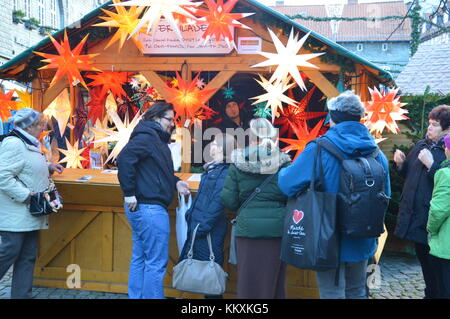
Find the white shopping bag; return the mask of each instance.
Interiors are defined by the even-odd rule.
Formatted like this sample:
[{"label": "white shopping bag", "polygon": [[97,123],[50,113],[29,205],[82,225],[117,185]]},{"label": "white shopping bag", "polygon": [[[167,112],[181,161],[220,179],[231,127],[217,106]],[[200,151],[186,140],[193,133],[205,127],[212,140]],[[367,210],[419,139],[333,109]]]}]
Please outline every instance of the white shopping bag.
[{"label": "white shopping bag", "polygon": [[187,237],[187,231],[188,227],[185,216],[186,212],[188,211],[192,204],[192,198],[191,194],[188,195],[189,197],[186,203],[186,196],[178,194],[178,199],[179,205],[176,209],[176,230],[178,250],[180,255]]}]

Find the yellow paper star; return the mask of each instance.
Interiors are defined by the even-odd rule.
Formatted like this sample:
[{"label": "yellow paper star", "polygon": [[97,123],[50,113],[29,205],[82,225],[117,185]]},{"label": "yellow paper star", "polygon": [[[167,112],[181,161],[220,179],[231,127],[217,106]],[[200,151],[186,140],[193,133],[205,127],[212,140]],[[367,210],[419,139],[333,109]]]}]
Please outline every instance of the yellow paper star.
[{"label": "yellow paper star", "polygon": [[[96,120],[95,127],[90,128],[94,134],[94,140],[96,141],[101,140],[108,137],[109,135],[104,131],[108,130],[108,117],[105,116],[105,117],[102,122],[98,119]],[[94,142],[95,146],[94,145],[94,149],[98,150],[101,154],[106,154],[108,150],[108,144],[107,142],[101,143]]]},{"label": "yellow paper star", "polygon": [[[190,12],[193,6],[197,6],[201,4],[201,2],[195,3],[190,0],[131,0],[124,3],[115,3],[114,6],[131,6],[148,7],[141,20],[131,34],[131,37],[147,24],[147,33],[151,30],[154,35],[158,24],[163,16],[169,22],[181,41],[182,41],[182,36],[177,24],[173,15],[175,13],[188,17],[192,19],[197,19]],[[189,11],[184,8],[184,6],[189,6]]]},{"label": "yellow paper star", "polygon": [[31,95],[27,88],[27,91],[15,90],[20,100],[18,101],[17,102],[16,106],[16,110],[19,110],[26,107],[32,108],[31,101],[32,103],[32,101]]},{"label": "yellow paper star", "polygon": [[306,87],[300,74],[298,67],[301,66],[309,67],[318,69],[318,67],[306,61],[317,57],[326,53],[305,54],[297,55],[310,33],[307,34],[298,41],[298,34],[294,36],[292,28],[286,47],[285,47],[276,35],[269,29],[268,30],[278,53],[259,52],[259,54],[267,58],[268,60],[252,66],[253,67],[262,67],[278,65],[277,69],[273,74],[269,81],[271,82],[275,81],[280,82],[285,79],[290,74],[294,79],[302,90],[306,91]]},{"label": "yellow paper star", "polygon": [[276,117],[277,117],[281,114],[278,112],[279,108],[282,112],[283,108],[282,103],[290,104],[295,105],[295,101],[284,94],[285,91],[292,87],[295,83],[288,84],[291,78],[289,77],[284,78],[281,82],[272,83],[267,80],[263,76],[259,75],[262,81],[255,80],[268,92],[264,94],[256,97],[249,98],[252,99],[256,99],[256,101],[251,105],[255,105],[260,103],[267,102],[266,109],[270,107],[272,112],[272,123]]},{"label": "yellow paper star", "polygon": [[95,131],[100,131],[108,136],[104,138],[99,140],[94,141],[95,144],[99,143],[110,142],[117,142],[106,161],[105,164],[111,160],[116,159],[118,155],[128,142],[132,133],[134,129],[141,119],[141,115],[138,112],[130,124],[129,120],[128,113],[126,114],[124,123],[120,118],[116,112],[112,111],[108,111],[108,113],[115,125],[117,130],[105,129],[98,129]]},{"label": "yellow paper star", "polygon": [[[106,21],[104,22],[92,25],[94,26],[101,27],[114,27],[118,28],[116,32],[109,42],[106,46],[105,49],[111,46],[114,42],[120,41],[119,44],[118,51],[120,51],[128,37],[131,37],[139,49],[142,51],[143,47],[142,43],[139,39],[139,32],[132,35],[133,32],[136,28],[140,22],[139,17],[145,7],[132,7],[128,10],[120,6],[116,6],[117,13],[101,9],[109,17],[99,17]],[[114,4],[121,4],[120,0],[113,0]],[[139,31],[145,33],[145,27]]]},{"label": "yellow paper star", "polygon": [[78,141],[76,141],[74,145],[71,145],[67,138],[66,139],[66,144],[67,150],[62,149],[58,148],[59,151],[65,155],[65,158],[64,158],[58,162],[61,163],[67,163],[67,168],[83,168],[81,162],[88,160],[81,156],[81,155],[85,149],[86,148],[82,148],[80,151],[78,148]]},{"label": "yellow paper star", "polygon": [[53,117],[57,120],[59,128],[60,135],[63,136],[68,122],[71,115],[71,106],[68,91],[67,89],[64,89],[59,95],[47,108],[43,113],[45,115],[50,118]]}]

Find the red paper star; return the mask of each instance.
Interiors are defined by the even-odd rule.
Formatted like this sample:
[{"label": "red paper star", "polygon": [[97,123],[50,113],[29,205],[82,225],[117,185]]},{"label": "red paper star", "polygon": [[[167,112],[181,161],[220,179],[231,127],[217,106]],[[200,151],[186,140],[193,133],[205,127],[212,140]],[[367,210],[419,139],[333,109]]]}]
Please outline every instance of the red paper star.
[{"label": "red paper star", "polygon": [[200,73],[196,77],[195,79],[190,82],[184,81],[177,72],[176,75],[178,83],[178,88],[172,88],[167,85],[166,89],[170,96],[168,102],[173,104],[176,112],[177,116],[183,118],[181,119],[187,118],[191,119],[195,118],[198,113],[201,109],[206,110],[212,110],[206,105],[207,97],[215,89],[207,89],[201,90],[197,88],[196,84]]},{"label": "red paper star", "polygon": [[204,0],[208,7],[209,11],[199,9],[196,15],[202,17],[197,20],[200,22],[205,22],[209,24],[208,27],[202,36],[206,43],[213,35],[216,41],[220,41],[223,37],[230,47],[230,41],[234,46],[233,35],[230,31],[231,26],[247,29],[251,29],[240,22],[236,21],[249,16],[255,13],[229,13],[234,7],[238,0],[230,0],[223,4],[223,0],[218,0],[217,3],[213,0]]},{"label": "red paper star", "polygon": [[279,140],[290,145],[282,149],[283,152],[297,151],[294,160],[299,156],[304,149],[307,144],[308,143],[318,137],[321,128],[325,120],[323,118],[309,133],[306,126],[293,127],[293,128],[298,139],[293,139],[279,138]]},{"label": "red paper star", "polygon": [[12,101],[12,97],[15,91],[13,90],[12,90],[5,94],[4,95],[0,89],[0,117],[3,122],[7,122],[9,118],[10,116],[11,118],[11,110],[16,110],[17,106],[17,102],[16,101]]},{"label": "red paper star", "polygon": [[65,75],[67,75],[70,84],[75,86],[76,84],[80,83],[87,89],[86,85],[79,71],[96,71],[100,72],[102,71],[92,66],[92,58],[99,54],[80,55],[82,49],[87,39],[88,35],[78,44],[74,50],[71,50],[66,31],[64,33],[64,40],[59,44],[51,35],[49,36],[59,55],[38,52],[32,51],[36,54],[45,58],[42,62],[49,63],[45,66],[38,69],[40,70],[47,69],[58,69],[50,84],[50,88]]},{"label": "red paper star", "polygon": [[95,81],[88,84],[90,86],[101,86],[102,88],[100,95],[106,96],[109,90],[116,99],[118,97],[126,99],[127,95],[122,86],[128,82],[128,77],[126,72],[103,72],[98,74],[87,75],[87,77]]},{"label": "red paper star", "polygon": [[88,117],[90,119],[92,119],[92,122],[95,123],[97,119],[103,120],[106,98],[106,96],[102,96],[101,92],[102,88],[98,86],[93,88],[89,90],[90,100],[87,104],[89,110]]}]

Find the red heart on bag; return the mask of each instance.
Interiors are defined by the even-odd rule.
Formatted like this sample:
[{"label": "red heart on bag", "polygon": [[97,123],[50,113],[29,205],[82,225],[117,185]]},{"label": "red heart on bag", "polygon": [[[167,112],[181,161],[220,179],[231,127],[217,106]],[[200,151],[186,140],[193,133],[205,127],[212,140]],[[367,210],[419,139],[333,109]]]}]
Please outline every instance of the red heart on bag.
[{"label": "red heart on bag", "polygon": [[294,220],[295,224],[297,224],[303,219],[304,215],[303,211],[294,210],[293,215],[293,222]]}]

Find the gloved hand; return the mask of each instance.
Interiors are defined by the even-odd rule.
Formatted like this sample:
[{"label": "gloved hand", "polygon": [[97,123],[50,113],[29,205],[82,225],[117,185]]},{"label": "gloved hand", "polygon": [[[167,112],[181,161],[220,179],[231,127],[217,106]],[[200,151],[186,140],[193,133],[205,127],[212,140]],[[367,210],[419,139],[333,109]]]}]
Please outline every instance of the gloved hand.
[{"label": "gloved hand", "polygon": [[137,209],[137,200],[135,196],[131,196],[129,197],[124,197],[124,201],[128,208],[131,212],[135,212]]}]

